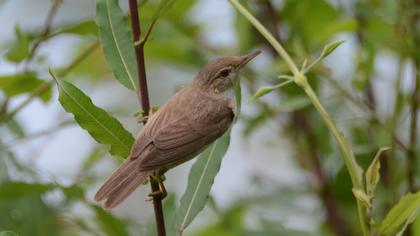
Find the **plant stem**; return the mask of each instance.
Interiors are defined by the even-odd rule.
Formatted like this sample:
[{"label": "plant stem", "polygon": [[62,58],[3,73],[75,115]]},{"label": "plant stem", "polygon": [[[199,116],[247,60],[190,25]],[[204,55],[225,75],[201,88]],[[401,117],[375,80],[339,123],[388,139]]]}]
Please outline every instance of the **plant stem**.
[{"label": "plant stem", "polygon": [[[134,47],[136,58],[138,78],[138,86],[137,93],[140,105],[142,106],[144,116],[148,115],[150,108],[149,96],[148,91],[146,73],[144,55],[144,44]],[[129,0],[129,4],[132,30],[134,43],[135,42],[139,41],[141,36],[141,31],[139,19],[138,8],[136,0]]]},{"label": "plant stem", "polygon": [[[139,82],[138,83],[137,96],[140,104],[143,110],[143,116],[148,117],[150,106],[146,74],[144,55],[144,46],[146,41],[137,45],[134,43],[139,41],[141,37],[141,30],[140,26],[138,9],[137,0],[129,0],[129,7],[130,11],[131,23],[133,35],[133,44],[136,56],[137,67],[138,77]],[[166,236],[163,210],[162,205],[162,196],[153,196],[153,203],[155,215],[156,224],[158,236]],[[150,180],[152,193],[160,190],[159,183],[156,181]],[[153,26],[153,24],[147,34],[148,36]],[[144,123],[146,123],[148,119],[144,119]]]},{"label": "plant stem", "polygon": [[[281,45],[261,23],[236,0],[229,0],[234,7],[245,17],[246,17],[251,24],[263,35],[286,63],[294,76],[294,82],[302,88],[320,114],[326,125],[337,141],[345,163],[352,181],[353,187],[355,188],[364,190],[364,184],[362,178],[362,170],[358,165],[348,142],[338,129],[325,109],[320,102],[317,96],[307,81],[305,76],[298,68],[289,55]],[[360,223],[362,230],[364,236],[369,236],[369,227],[368,229],[366,210],[360,201],[356,199]]]}]

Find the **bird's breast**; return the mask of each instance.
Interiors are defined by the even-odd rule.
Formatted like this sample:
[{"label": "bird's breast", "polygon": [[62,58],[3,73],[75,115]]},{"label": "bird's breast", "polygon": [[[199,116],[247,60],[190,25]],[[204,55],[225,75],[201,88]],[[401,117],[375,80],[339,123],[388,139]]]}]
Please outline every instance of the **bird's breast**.
[{"label": "bird's breast", "polygon": [[235,116],[236,116],[237,109],[236,105],[237,103],[234,89],[230,89],[226,90],[220,94],[224,99],[228,100],[228,104],[229,106],[232,110]]}]

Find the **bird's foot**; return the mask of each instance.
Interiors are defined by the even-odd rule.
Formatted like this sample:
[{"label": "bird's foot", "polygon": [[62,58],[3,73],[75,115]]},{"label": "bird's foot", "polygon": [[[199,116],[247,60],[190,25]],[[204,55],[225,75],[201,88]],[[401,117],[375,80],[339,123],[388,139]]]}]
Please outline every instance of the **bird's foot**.
[{"label": "bird's foot", "polygon": [[166,198],[167,194],[166,189],[165,191],[159,190],[155,191],[154,191],[148,194],[148,198],[147,196],[146,201],[153,201],[153,199],[158,198],[162,200],[165,198]]},{"label": "bird's foot", "polygon": [[152,192],[148,194],[148,198],[146,198],[146,201],[151,201],[155,198],[158,198],[162,200],[168,195],[166,189],[166,188],[163,182],[165,180],[165,176],[164,175],[156,174],[158,175],[150,176],[150,180],[153,184],[153,182],[157,182],[159,185],[159,190],[153,191]]}]

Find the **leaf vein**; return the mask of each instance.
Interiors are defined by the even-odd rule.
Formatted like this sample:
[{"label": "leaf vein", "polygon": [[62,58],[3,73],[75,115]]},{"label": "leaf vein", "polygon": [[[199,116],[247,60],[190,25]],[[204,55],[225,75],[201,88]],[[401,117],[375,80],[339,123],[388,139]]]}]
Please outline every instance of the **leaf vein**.
[{"label": "leaf vein", "polygon": [[112,132],[98,120],[97,121],[96,117],[92,114],[80,104],[77,100],[78,99],[73,98],[71,94],[67,91],[61,83],[58,83],[63,91],[84,111],[87,114],[97,123],[107,132],[117,141],[121,144],[129,151],[130,151],[130,148]]},{"label": "leaf vein", "polygon": [[180,229],[183,230],[185,224],[192,207],[194,201],[198,192],[198,190],[200,187],[202,181],[206,172],[210,162],[214,155],[213,154],[217,146],[218,139],[214,143],[205,166],[201,176],[198,182],[197,187],[194,192],[188,208],[183,221],[181,225]]},{"label": "leaf vein", "polygon": [[136,89],[136,85],[130,72],[122,54],[119,43],[118,42],[116,39],[116,36],[114,30],[114,25],[112,24],[110,7],[109,4],[110,0],[106,0],[107,8],[108,21],[111,31],[113,37],[112,37],[117,49],[119,57],[121,61],[122,62],[126,72],[132,84],[134,89]]}]

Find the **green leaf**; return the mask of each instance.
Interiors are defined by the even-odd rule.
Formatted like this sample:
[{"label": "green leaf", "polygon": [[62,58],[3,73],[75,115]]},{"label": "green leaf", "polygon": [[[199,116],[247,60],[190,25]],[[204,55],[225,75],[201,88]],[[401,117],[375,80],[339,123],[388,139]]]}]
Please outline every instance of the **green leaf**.
[{"label": "green leaf", "polygon": [[222,159],[228,149],[230,138],[230,131],[229,131],[205,149],[205,150],[198,158],[192,167],[189,175],[187,188],[183,196],[182,195],[180,206],[177,211],[175,221],[175,226],[179,232],[182,232],[192,221],[204,207],[208,199],[211,188],[215,177],[219,171]]},{"label": "green leaf", "polygon": [[379,229],[379,235],[393,235],[400,230],[401,226],[409,219],[415,219],[420,212],[420,191],[414,194],[410,193],[402,197],[398,203],[394,206],[392,208],[382,222]]},{"label": "green leaf", "polygon": [[34,183],[14,182],[5,182],[0,185],[0,199],[14,199],[27,195],[39,195],[45,193],[54,189],[56,187],[52,184],[38,184]]},{"label": "green leaf", "polygon": [[[17,74],[0,76],[0,88],[6,95],[10,97],[23,94],[32,92],[42,85],[45,81],[38,78],[35,73],[28,73],[24,74]],[[50,89],[38,96],[45,102],[50,101],[52,94]]]},{"label": "green leaf", "polygon": [[352,191],[354,196],[366,206],[369,208],[371,208],[372,207],[371,202],[371,197],[367,195],[365,191],[361,189],[359,189],[353,188]]},{"label": "green leaf", "polygon": [[50,37],[60,34],[68,34],[87,35],[96,35],[98,32],[98,28],[96,24],[93,20],[88,20],[80,22],[76,24],[68,25],[56,30],[56,32],[52,33]]},{"label": "green leaf", "polygon": [[109,66],[118,80],[126,87],[133,90],[137,88],[137,72],[135,63],[136,61],[134,51],[134,44],[131,39],[129,27],[124,19],[124,15],[118,4],[118,0],[98,0],[96,6],[96,22],[99,28],[99,35],[105,56]]},{"label": "green leaf", "polygon": [[77,185],[74,184],[68,187],[63,187],[61,188],[63,192],[66,196],[68,200],[84,200],[84,192],[83,188]]},{"label": "green leaf", "polygon": [[111,116],[104,110],[94,105],[89,97],[76,87],[69,82],[57,80],[52,73],[51,74],[56,81],[59,89],[59,100],[64,109],[68,112],[74,115],[75,119],[82,128],[89,132],[90,135],[99,143],[110,145],[110,153],[124,158],[128,156],[134,139],[130,132],[127,131],[117,119]]},{"label": "green leaf", "polygon": [[[176,210],[175,217],[175,226],[178,231],[181,232],[186,228],[204,207],[208,199],[210,191],[216,176],[220,168],[222,160],[229,146],[231,129],[229,129],[225,134],[210,145],[202,152],[192,167],[189,174],[187,188],[182,197],[180,207]],[[233,123],[237,122],[241,109],[241,87],[240,82],[238,79],[235,86],[236,109]]]},{"label": "green leaf", "polygon": [[317,59],[316,59],[308,66],[303,68],[303,72],[305,73],[307,72],[313,67],[317,64],[323,59],[327,57],[329,55],[339,46],[347,40],[340,40],[326,45]]},{"label": "green leaf", "polygon": [[29,48],[30,40],[28,36],[24,35],[21,31],[19,26],[16,26],[15,29],[16,39],[8,51],[5,55],[5,58],[10,61],[16,63],[18,63],[25,59],[29,54]]},{"label": "green leaf", "polygon": [[339,46],[347,40],[341,40],[329,44],[325,46],[324,46],[323,50],[318,58],[313,61],[309,66],[305,67],[303,67],[303,72],[305,73],[307,72],[314,66],[329,55]]},{"label": "green leaf", "polygon": [[[405,223],[401,229],[396,235],[397,236],[403,236],[406,229],[407,229],[408,225],[413,223],[418,217],[416,216],[418,216],[420,212],[420,208],[418,208],[417,211],[412,213],[407,219]],[[415,233],[415,227],[412,227],[412,235],[419,235]]]},{"label": "green leaf", "polygon": [[110,213],[106,211],[100,207],[92,205],[91,207],[92,207],[96,214],[96,218],[103,231],[109,236],[129,236],[128,230],[126,229],[125,224],[124,222],[115,217]]},{"label": "green leaf", "polygon": [[1,231],[0,234],[0,236],[18,236],[18,234],[16,232],[12,231]]},{"label": "green leaf", "polygon": [[380,166],[380,157],[382,152],[390,149],[391,148],[383,147],[385,148],[380,148],[377,152],[374,158],[374,159],[368,168],[366,172],[366,188],[367,194],[371,197],[373,197],[376,187],[380,180],[380,172],[379,174]]},{"label": "green leaf", "polygon": [[292,80],[288,80],[286,81],[273,86],[266,86],[261,88],[252,96],[251,101],[254,101],[260,97],[261,97],[271,92],[272,91],[284,86],[294,81]]},{"label": "green leaf", "polygon": [[338,47],[347,40],[340,40],[329,44],[325,46],[320,56],[321,60],[322,59],[328,56]]},{"label": "green leaf", "polygon": [[176,0],[160,0],[160,3],[157,9],[154,14],[153,18],[156,20],[161,17],[168,12],[171,7],[172,7]]}]

